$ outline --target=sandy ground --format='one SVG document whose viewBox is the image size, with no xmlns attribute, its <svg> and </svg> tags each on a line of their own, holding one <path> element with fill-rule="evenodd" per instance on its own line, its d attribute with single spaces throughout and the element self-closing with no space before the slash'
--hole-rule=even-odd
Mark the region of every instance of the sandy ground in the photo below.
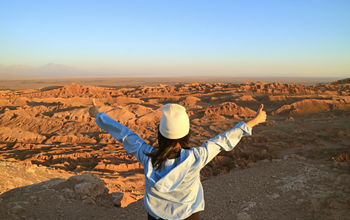
<svg viewBox="0 0 350 220">
<path fill-rule="evenodd" d="M 320 160 L 309 159 L 296 154 L 292 154 L 279 159 L 274 159 L 270 161 L 261 161 L 251 164 L 249 168 L 238 170 L 203 181 L 206 203 L 205 211 L 200 212 L 201 219 L 235 219 L 240 220 L 249 219 L 348 219 L 350 212 L 350 184 L 349 163 L 338 163 Z M 0 195 L 0 219 L 7 219 L 142 219 L 148 218 L 141 199 L 125 208 L 113 207 L 113 201 L 106 195 L 99 195 L 93 203 L 79 197 L 78 192 L 72 196 L 67 193 L 70 185 L 62 180 L 57 182 L 53 179 L 51 181 L 15 189 Z"/>
<path fill-rule="evenodd" d="M 310 86 L 299 84 L 269 83 L 260 82 L 235 84 L 229 83 L 199 83 L 146 86 L 131 88 L 107 88 L 75 84 L 16 91 L 5 90 L 0 92 L 0 160 L 1 176 L 0 219 L 47 219 L 53 216 L 58 219 L 146 219 L 141 199 L 144 191 L 143 168 L 133 157 L 127 154 L 115 140 L 98 128 L 87 112 L 92 98 L 96 99 L 101 110 L 132 129 L 151 144 L 156 145 L 156 131 L 162 105 L 170 102 L 185 105 L 190 116 L 193 146 L 198 146 L 206 140 L 233 127 L 235 123 L 252 118 L 260 103 L 264 104 L 268 114 L 268 122 L 255 128 L 252 136 L 244 138 L 233 151 L 221 153 L 201 171 L 207 205 L 206 209 L 200 216 L 205 219 L 346 219 L 350 209 L 349 193 L 350 117 L 350 88 L 349 80 Z M 73 177 L 89 172 L 96 176 Z M 36 183 L 40 185 L 25 186 Z"/>
</svg>

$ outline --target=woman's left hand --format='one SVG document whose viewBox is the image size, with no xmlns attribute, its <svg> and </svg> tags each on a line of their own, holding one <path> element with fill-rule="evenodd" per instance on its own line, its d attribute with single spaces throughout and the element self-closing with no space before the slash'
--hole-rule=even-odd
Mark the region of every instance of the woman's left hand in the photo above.
<svg viewBox="0 0 350 220">
<path fill-rule="evenodd" d="M 99 113 L 99 110 L 97 106 L 96 105 L 95 99 L 92 100 L 93 105 L 89 108 L 89 111 L 90 117 L 96 117 L 97 113 Z"/>
</svg>

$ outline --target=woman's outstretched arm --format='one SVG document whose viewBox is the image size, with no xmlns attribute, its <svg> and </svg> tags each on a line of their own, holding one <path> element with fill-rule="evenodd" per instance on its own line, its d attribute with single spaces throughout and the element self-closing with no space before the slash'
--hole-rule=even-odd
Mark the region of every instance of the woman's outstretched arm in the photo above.
<svg viewBox="0 0 350 220">
<path fill-rule="evenodd" d="M 144 153 L 149 153 L 152 149 L 152 147 L 146 144 L 146 142 L 142 139 L 135 133 L 125 126 L 114 120 L 104 113 L 100 112 L 93 99 L 93 106 L 89 110 L 90 116 L 96 118 L 96 122 L 99 126 L 101 128 L 109 133 L 118 141 L 123 144 L 123 148 L 129 153 L 134 155 L 143 165 L 146 161 L 147 157 Z"/>
<path fill-rule="evenodd" d="M 261 105 L 259 109 L 255 118 L 247 122 L 242 122 L 238 123 L 235 127 L 230 130 L 223 133 L 203 143 L 201 147 L 195 148 L 193 149 L 198 156 L 201 162 L 201 166 L 204 167 L 208 163 L 221 151 L 229 151 L 233 149 L 239 142 L 243 136 L 247 136 L 252 134 L 252 128 L 257 125 L 266 121 L 266 113 L 263 109 L 263 105 Z"/>
</svg>

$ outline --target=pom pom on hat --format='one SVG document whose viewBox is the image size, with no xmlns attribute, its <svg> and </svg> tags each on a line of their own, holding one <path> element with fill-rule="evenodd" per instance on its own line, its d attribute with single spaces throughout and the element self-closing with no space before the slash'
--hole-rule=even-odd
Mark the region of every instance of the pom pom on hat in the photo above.
<svg viewBox="0 0 350 220">
<path fill-rule="evenodd" d="M 190 124 L 188 114 L 187 116 L 186 110 L 183 106 L 176 104 L 166 104 L 161 108 L 162 114 L 163 112 L 160 122 L 159 130 L 161 134 L 165 137 L 169 139 L 177 139 L 181 138 L 185 136 L 189 133 L 190 128 Z"/>
</svg>

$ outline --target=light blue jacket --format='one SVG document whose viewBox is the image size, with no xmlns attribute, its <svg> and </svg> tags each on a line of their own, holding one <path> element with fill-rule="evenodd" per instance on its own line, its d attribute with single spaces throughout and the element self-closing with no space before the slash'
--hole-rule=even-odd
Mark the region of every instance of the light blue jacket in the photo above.
<svg viewBox="0 0 350 220">
<path fill-rule="evenodd" d="M 144 204 L 149 214 L 155 218 L 172 219 L 183 219 L 198 211 L 204 210 L 204 198 L 202 185 L 200 181 L 200 170 L 222 150 L 229 151 L 233 149 L 244 135 L 251 135 L 252 130 L 246 123 L 242 122 L 238 123 L 234 128 L 207 141 L 199 147 L 194 147 L 190 149 L 182 149 L 181 153 L 179 158 L 167 160 L 164 168 L 159 171 L 154 168 L 149 157 L 144 154 L 153 151 L 153 147 L 149 145 L 136 134 L 125 126 L 114 120 L 104 113 L 98 113 L 96 117 L 96 122 L 100 127 L 108 132 L 117 140 L 122 143 L 125 150 L 135 156 L 142 164 L 144 168 L 145 180 L 145 188 Z"/>
</svg>

